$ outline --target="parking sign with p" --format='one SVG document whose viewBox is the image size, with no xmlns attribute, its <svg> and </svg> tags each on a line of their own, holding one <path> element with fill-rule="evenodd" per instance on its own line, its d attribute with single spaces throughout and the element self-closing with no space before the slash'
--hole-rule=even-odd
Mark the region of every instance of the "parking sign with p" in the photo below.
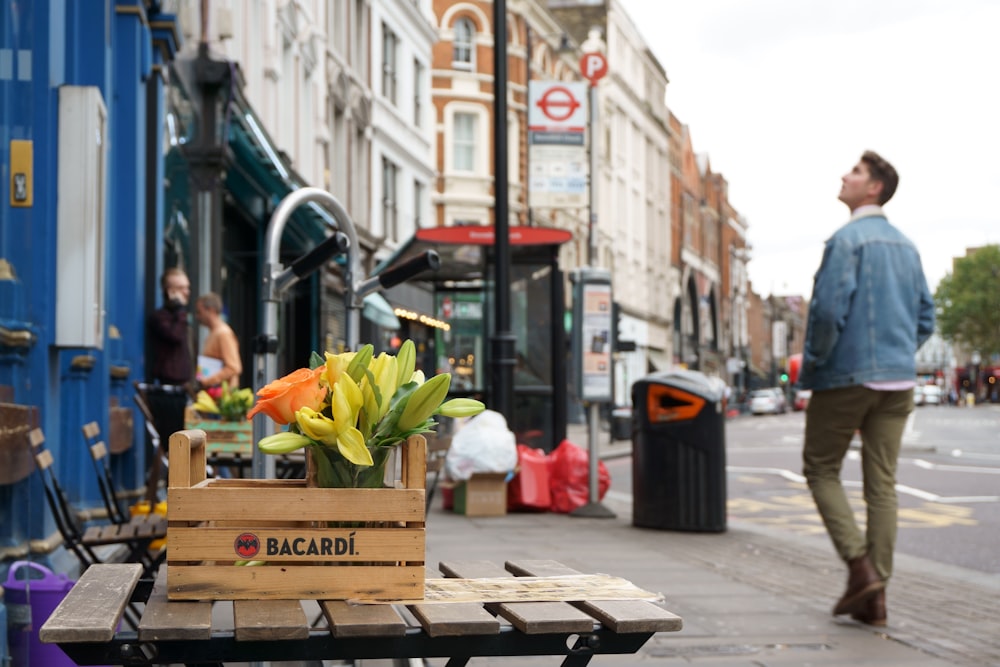
<svg viewBox="0 0 1000 667">
<path fill-rule="evenodd" d="M 591 86 L 595 86 L 598 80 L 607 74 L 608 68 L 607 60 L 603 54 L 599 52 L 583 53 L 579 62 L 581 74 L 590 82 Z"/>
</svg>

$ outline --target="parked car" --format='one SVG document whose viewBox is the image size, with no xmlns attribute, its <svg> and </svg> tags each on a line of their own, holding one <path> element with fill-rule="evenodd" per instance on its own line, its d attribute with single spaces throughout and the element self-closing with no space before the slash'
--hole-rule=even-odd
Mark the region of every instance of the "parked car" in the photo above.
<svg viewBox="0 0 1000 667">
<path fill-rule="evenodd" d="M 812 391 L 807 389 L 800 389 L 796 391 L 793 403 L 793 409 L 796 411 L 800 411 L 805 410 L 811 397 Z"/>
<path fill-rule="evenodd" d="M 787 404 L 783 391 L 779 388 L 767 388 L 753 391 L 750 396 L 750 412 L 755 415 L 766 414 L 782 414 L 786 412 L 787 408 Z"/>
<path fill-rule="evenodd" d="M 942 402 L 942 392 L 941 388 L 935 385 L 927 385 L 922 387 L 922 405 L 940 405 Z"/>
<path fill-rule="evenodd" d="M 914 405 L 919 406 L 923 405 L 923 392 L 924 386 L 918 385 L 914 388 L 913 395 Z"/>
</svg>

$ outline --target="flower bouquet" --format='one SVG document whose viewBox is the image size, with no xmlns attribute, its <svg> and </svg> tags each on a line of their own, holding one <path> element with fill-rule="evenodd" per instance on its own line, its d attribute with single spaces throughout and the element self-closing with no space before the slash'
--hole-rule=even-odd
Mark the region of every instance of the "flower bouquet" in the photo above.
<svg viewBox="0 0 1000 667">
<path fill-rule="evenodd" d="M 309 367 L 296 370 L 257 391 L 258 400 L 247 416 L 262 412 L 280 425 L 288 425 L 287 430 L 261 439 L 256 445 L 264 454 L 284 454 L 304 448 L 309 448 L 315 462 L 317 482 L 321 488 L 377 488 L 382 486 L 385 465 L 393 448 L 411 436 L 433 431 L 436 424 L 434 416 L 464 417 L 476 415 L 486 407 L 479 401 L 464 398 L 446 399 L 452 377 L 445 372 L 425 380 L 424 373 L 415 370 L 415 345 L 407 339 L 396 356 L 383 353 L 375 356 L 373 346 L 366 345 L 356 352 L 312 354 Z"/>
<path fill-rule="evenodd" d="M 235 422 L 245 422 L 248 410 L 254 405 L 254 395 L 252 389 L 248 388 L 231 389 L 227 384 L 223 384 L 220 396 L 216 400 L 207 390 L 201 390 L 197 393 L 193 407 L 198 413 L 209 418 L 220 418 L 224 421 Z"/>
</svg>

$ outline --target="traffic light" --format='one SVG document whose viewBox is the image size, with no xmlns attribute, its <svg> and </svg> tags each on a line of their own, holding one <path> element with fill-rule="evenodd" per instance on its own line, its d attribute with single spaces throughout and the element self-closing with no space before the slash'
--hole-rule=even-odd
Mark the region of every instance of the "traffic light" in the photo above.
<svg viewBox="0 0 1000 667">
<path fill-rule="evenodd" d="M 612 323 L 613 328 L 612 337 L 612 350 L 615 352 L 632 352 L 637 349 L 635 340 L 622 340 L 619 335 L 621 327 L 622 314 L 620 306 L 617 302 L 612 302 Z"/>
<path fill-rule="evenodd" d="M 789 377 L 788 373 L 784 371 L 782 371 L 779 377 L 780 383 L 783 385 L 788 383 Z"/>
</svg>

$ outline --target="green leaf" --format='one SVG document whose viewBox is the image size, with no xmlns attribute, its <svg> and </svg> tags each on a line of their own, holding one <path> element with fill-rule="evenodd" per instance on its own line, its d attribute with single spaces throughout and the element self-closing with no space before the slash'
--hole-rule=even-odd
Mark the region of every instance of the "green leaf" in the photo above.
<svg viewBox="0 0 1000 667">
<path fill-rule="evenodd" d="M 319 367 L 325 365 L 325 357 L 317 352 L 312 350 L 309 361 L 309 370 L 314 370 Z"/>
<path fill-rule="evenodd" d="M 365 374 L 373 356 L 374 348 L 372 344 L 367 344 L 356 352 L 348 366 L 347 372 L 355 382 L 360 383 Z"/>
<path fill-rule="evenodd" d="M 415 367 L 415 356 L 416 358 L 415 345 L 411 339 L 407 339 L 401 346 L 397 356 L 397 377 L 396 384 L 397 388 L 405 383 L 409 382 Z"/>
<path fill-rule="evenodd" d="M 421 424 L 436 412 L 446 397 L 450 386 L 451 376 L 447 373 L 442 373 L 428 380 L 414 391 L 398 420 L 400 430 L 407 430 Z"/>
</svg>

